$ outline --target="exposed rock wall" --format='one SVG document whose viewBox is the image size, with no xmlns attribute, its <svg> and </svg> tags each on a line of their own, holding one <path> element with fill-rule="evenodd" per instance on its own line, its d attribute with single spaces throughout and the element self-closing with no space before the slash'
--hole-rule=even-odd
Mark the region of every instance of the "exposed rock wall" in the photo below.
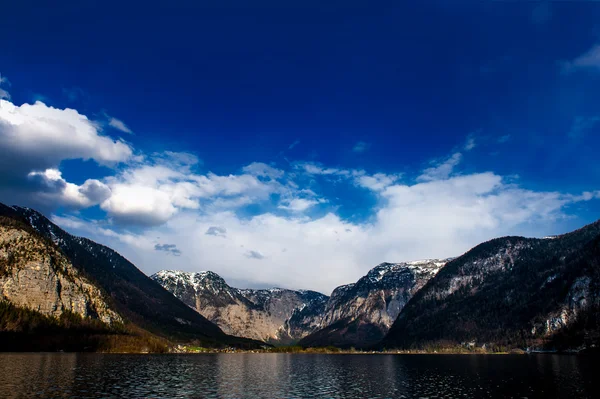
<svg viewBox="0 0 600 399">
<path fill-rule="evenodd" d="M 15 305 L 38 311 L 45 315 L 58 316 L 67 311 L 86 317 L 96 318 L 108 324 L 122 321 L 121 317 L 109 307 L 100 290 L 83 277 L 53 245 L 34 235 L 24 230 L 9 226 L 0 226 L 0 297 L 11 302 Z"/>
<path fill-rule="evenodd" d="M 344 347 L 355 346 L 368 346 L 383 338 L 401 311 L 413 295 L 424 286 L 426 282 L 438 272 L 448 260 L 431 259 L 418 261 L 398 263 L 383 263 L 370 270 L 367 275 L 361 278 L 355 283 L 342 286 L 335 289 L 317 319 L 311 321 L 316 327 L 313 333 L 300 341 L 300 345 L 313 346 L 323 346 L 332 345 Z"/>
<path fill-rule="evenodd" d="M 324 295 L 311 291 L 298 291 L 274 288 L 267 290 L 261 290 L 239 289 L 231 287 L 218 274 L 211 272 L 189 273 L 178 271 L 169 271 L 165 270 L 154 274 L 151 278 L 156 281 L 182 301 L 216 324 L 225 332 L 230 334 L 277 344 L 287 344 L 298 340 L 311 331 L 300 328 L 290 330 L 284 328 L 285 323 L 296 309 L 305 307 L 314 300 L 323 300 Z"/>
</svg>

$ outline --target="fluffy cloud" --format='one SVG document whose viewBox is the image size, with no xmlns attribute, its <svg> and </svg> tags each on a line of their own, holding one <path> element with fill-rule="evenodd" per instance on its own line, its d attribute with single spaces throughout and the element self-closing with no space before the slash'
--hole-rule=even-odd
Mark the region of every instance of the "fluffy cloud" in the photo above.
<svg viewBox="0 0 600 399">
<path fill-rule="evenodd" d="M 242 171 L 251 175 L 258 176 L 267 177 L 273 179 L 278 179 L 284 176 L 284 172 L 281 170 L 273 167 L 264 163 L 254 162 L 249 165 L 245 166 Z"/>
<path fill-rule="evenodd" d="M 282 172 L 268 165 L 259 163 L 248 165 L 242 174 L 222 176 L 211 173 L 198 175 L 194 170 L 199 164 L 199 160 L 194 154 L 168 151 L 156 154 L 133 156 L 133 149 L 125 143 L 100 134 L 98 126 L 76 110 L 52 108 L 40 102 L 18 106 L 8 101 L 0 100 L 0 150 L 6 156 L 0 157 L 0 180 L 5 188 L 13 186 L 13 191 L 35 192 L 35 204 L 81 208 L 99 204 L 115 222 L 150 226 L 164 223 L 182 209 L 201 209 L 201 200 L 207 200 L 212 207 L 242 205 L 253 201 L 266 199 L 274 192 L 282 191 L 282 185 L 275 180 L 282 176 Z M 91 159 L 102 165 L 114 165 L 125 162 L 124 167 L 118 169 L 116 174 L 100 180 L 92 179 L 79 186 L 63 179 L 59 168 L 60 162 L 71 159 Z"/>
<path fill-rule="evenodd" d="M 544 235 L 553 233 L 557 222 L 568 216 L 565 209 L 571 204 L 600 199 L 600 191 L 571 194 L 528 190 L 493 172 L 462 174 L 457 171 L 465 153 L 476 146 L 471 138 L 460 150 L 416 173 L 417 178 L 385 173 L 370 173 L 361 169 L 347 169 L 312 163 L 294 163 L 291 170 L 282 170 L 271 164 L 254 162 L 227 176 L 204 171 L 197 156 L 186 152 L 134 153 L 130 145 L 100 134 L 97 126 L 75 110 L 51 108 L 40 102 L 18 106 L 0 99 L 0 149 L 5 156 L 0 159 L 0 178 L 8 176 L 26 186 L 38 201 L 78 209 L 98 205 L 109 215 L 106 219 L 86 220 L 67 214 L 53 217 L 59 225 L 113 247 L 150 274 L 164 268 L 181 268 L 182 263 L 188 271 L 213 270 L 228 279 L 250 286 L 274 285 L 295 288 L 316 289 L 328 293 L 337 285 L 354 281 L 377 263 L 428 257 L 446 257 L 459 255 L 482 241 L 505 234 Z M 346 184 L 351 190 L 364 189 L 377 202 L 364 222 L 353 222 L 338 215 L 339 198 L 325 197 L 322 189 L 325 184 Z M 91 159 L 102 165 L 119 165 L 102 178 L 87 180 L 81 185 L 66 181 L 60 170 L 61 161 L 69 159 Z M 247 204 L 255 204 L 258 210 L 250 214 L 238 211 Z M 319 212 L 307 212 L 320 203 Z"/>
<path fill-rule="evenodd" d="M 536 192 L 522 188 L 496 174 L 487 172 L 414 183 L 393 183 L 378 191 L 381 205 L 370 222 L 355 223 L 344 220 L 332 212 L 318 218 L 288 217 L 267 212 L 249 218 L 241 218 L 231 211 L 200 213 L 192 210 L 182 211 L 161 226 L 150 229 L 133 238 L 130 234 L 109 236 L 104 231 L 98 234 L 99 239 L 107 241 L 150 273 L 169 266 L 169 257 L 163 258 L 154 251 L 139 251 L 140 245 L 157 238 L 175 244 L 182 253 L 179 263 L 184 262 L 191 271 L 211 269 L 227 278 L 250 286 L 278 286 L 315 289 L 328 293 L 337 285 L 354 281 L 375 265 L 384 261 L 398 261 L 422 258 L 457 256 L 482 241 L 506 234 L 541 235 L 555 232 L 551 226 L 566 217 L 563 209 L 570 204 L 600 198 L 600 191 L 573 195 L 556 192 Z"/>
<path fill-rule="evenodd" d="M 356 184 L 361 187 L 366 188 L 373 191 L 380 191 L 384 189 L 392 184 L 400 178 L 400 175 L 387 175 L 382 173 L 378 173 L 371 176 L 366 174 L 356 176 Z"/>
<path fill-rule="evenodd" d="M 174 202 L 181 201 L 178 197 L 174 197 L 172 193 L 166 192 L 160 189 L 141 185 L 135 185 L 131 186 L 124 184 L 112 185 L 112 195 L 100 205 L 108 214 L 118 222 L 151 226 L 164 223 L 172 217 L 177 211 Z"/>
<path fill-rule="evenodd" d="M 315 205 L 319 204 L 319 201 L 311 199 L 296 198 L 290 200 L 286 203 L 279 205 L 277 208 L 287 210 L 294 212 L 303 212 Z"/>
<path fill-rule="evenodd" d="M 50 107 L 39 101 L 34 104 L 25 104 L 18 106 L 6 100 L 0 100 L 0 150 L 4 155 L 0 160 L 0 175 L 9 175 L 21 179 L 34 170 L 56 169 L 61 161 L 72 159 L 94 160 L 100 164 L 110 165 L 128 160 L 132 155 L 133 151 L 129 145 L 125 143 L 100 134 L 96 125 L 85 116 L 72 109 L 59 109 Z"/>
<path fill-rule="evenodd" d="M 42 172 L 38 171 L 29 172 L 28 177 L 34 187 L 38 188 L 37 195 L 45 202 L 51 202 L 59 206 L 65 206 L 75 208 L 86 208 L 100 203 L 111 196 L 111 190 L 103 183 L 95 179 L 88 179 L 80 186 L 70 183 L 63 179 L 60 171 L 56 169 L 48 169 Z"/>
<path fill-rule="evenodd" d="M 249 203 L 268 200 L 272 193 L 285 193 L 287 189 L 275 179 L 282 176 L 282 172 L 265 164 L 253 163 L 242 169 L 242 174 L 234 175 L 198 174 L 193 171 L 193 167 L 198 161 L 196 157 L 190 154 L 169 152 L 164 154 L 155 154 L 115 176 L 106 179 L 106 183 L 111 189 L 112 195 L 100 205 L 116 222 L 149 226 L 163 224 L 181 210 L 192 209 L 207 211 L 212 209 L 240 207 Z"/>
</svg>

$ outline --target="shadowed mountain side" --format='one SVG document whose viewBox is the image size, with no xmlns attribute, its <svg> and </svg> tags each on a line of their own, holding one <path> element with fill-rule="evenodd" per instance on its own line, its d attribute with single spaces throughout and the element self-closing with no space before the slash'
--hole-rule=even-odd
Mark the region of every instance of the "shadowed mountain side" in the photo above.
<svg viewBox="0 0 600 399">
<path fill-rule="evenodd" d="M 498 238 L 479 245 L 460 257 L 450 262 L 414 296 L 401 313 L 385 338 L 378 346 L 382 348 L 425 348 L 462 345 L 484 347 L 488 350 L 531 347 L 555 349 L 576 349 L 589 348 L 600 345 L 600 220 L 574 232 L 544 239 L 513 237 Z"/>
</svg>

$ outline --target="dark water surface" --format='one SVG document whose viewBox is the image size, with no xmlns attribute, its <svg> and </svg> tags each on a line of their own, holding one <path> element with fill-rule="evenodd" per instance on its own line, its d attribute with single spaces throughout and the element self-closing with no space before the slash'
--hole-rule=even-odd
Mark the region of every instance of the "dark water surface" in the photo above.
<svg viewBox="0 0 600 399">
<path fill-rule="evenodd" d="M 599 398 L 600 378 L 600 360 L 592 357 L 549 355 L 486 356 L 444 355 L 319 355 L 297 354 L 224 354 L 148 355 L 72 354 L 0 354 L 0 397 L 5 398 L 404 398 L 486 398 L 490 397 L 539 398 Z"/>
</svg>

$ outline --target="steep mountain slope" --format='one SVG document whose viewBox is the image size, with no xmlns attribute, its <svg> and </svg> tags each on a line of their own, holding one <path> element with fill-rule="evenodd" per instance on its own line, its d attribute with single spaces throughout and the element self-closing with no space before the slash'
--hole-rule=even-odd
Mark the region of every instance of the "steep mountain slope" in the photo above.
<svg viewBox="0 0 600 399">
<path fill-rule="evenodd" d="M 55 244 L 40 235 L 14 213 L 11 217 L 0 216 L 0 351 L 97 351 L 138 352 L 143 351 L 160 352 L 167 351 L 168 343 L 130 325 L 117 313 L 110 297 L 92 281 L 84 276 L 65 256 Z M 10 213 L 3 209 L 5 214 Z"/>
<path fill-rule="evenodd" d="M 79 273 L 62 253 L 53 245 L 21 224 L 5 217 L 0 217 L 0 298 L 17 306 L 34 310 L 44 315 L 58 317 L 67 311 L 83 318 L 88 317 L 95 318 L 109 325 L 122 322 L 121 318 L 108 304 L 102 292 Z"/>
<path fill-rule="evenodd" d="M 495 239 L 477 246 L 462 256 L 450 262 L 414 296 L 401 313 L 380 346 L 385 347 L 418 348 L 461 345 L 484 346 L 489 349 L 524 347 L 570 348 L 600 344 L 600 221 L 568 234 L 542 239 L 532 239 L 520 237 L 507 237 Z"/>
<path fill-rule="evenodd" d="M 443 267 L 447 260 L 437 260 L 436 259 L 399 263 L 383 263 L 370 270 L 367 275 L 359 279 L 356 283 L 342 286 L 336 288 L 324 306 L 320 318 L 311 321 L 318 329 L 314 332 L 300 341 L 299 344 L 305 346 L 314 346 L 363 347 L 377 342 L 382 339 L 400 312 L 413 295 L 432 277 Z"/>
<path fill-rule="evenodd" d="M 9 207 L 0 205 L 0 216 L 25 221 L 36 232 L 56 245 L 79 273 L 97 286 L 103 291 L 114 310 L 126 320 L 136 326 L 152 333 L 169 339 L 182 340 L 196 340 L 206 345 L 234 344 L 238 345 L 256 345 L 256 343 L 228 336 L 215 325 L 191 309 L 149 278 L 131 263 L 111 249 L 85 238 L 73 236 L 61 229 L 41 214 L 31 209 L 19 207 Z"/>
<path fill-rule="evenodd" d="M 292 342 L 301 338 L 310 331 L 299 328 L 285 328 L 285 323 L 296 309 L 304 308 L 313 303 L 324 302 L 325 296 L 319 293 L 311 291 L 297 291 L 281 289 L 259 290 L 242 290 L 231 287 L 218 274 L 211 272 L 189 273 L 178 271 L 163 270 L 150 277 L 157 282 L 185 303 L 219 326 L 227 333 L 279 344 Z"/>
</svg>

